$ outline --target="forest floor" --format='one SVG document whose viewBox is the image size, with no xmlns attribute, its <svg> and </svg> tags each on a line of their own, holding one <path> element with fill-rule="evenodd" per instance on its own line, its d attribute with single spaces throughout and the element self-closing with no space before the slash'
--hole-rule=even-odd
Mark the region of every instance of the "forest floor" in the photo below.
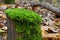
<svg viewBox="0 0 60 40">
<path fill-rule="evenodd" d="M 24 6 L 23 5 L 15 5 L 15 4 L 12 4 L 12 5 L 6 5 L 6 4 L 2 4 L 2 5 L 0 5 L 0 14 L 4 13 L 4 10 L 6 10 L 7 8 L 15 8 L 16 6 L 17 8 L 22 8 L 22 7 L 27 9 L 32 10 L 38 13 L 39 15 L 42 16 L 43 22 L 41 23 L 42 34 L 44 35 L 44 34 L 52 33 L 53 34 L 53 33 L 59 33 L 60 30 L 59 29 L 60 29 L 60 18 L 58 18 L 56 16 L 55 13 L 52 12 L 46 9 L 45 9 L 38 6 L 33 9 L 32 9 L 33 7 L 30 6 L 30 4 L 25 4 Z M 6 40 L 6 35 L 2 37 L 4 38 L 4 40 Z M 3 16 L 6 17 L 5 15 L 0 15 L 0 16 Z M 50 31 L 49 31 L 50 28 Z M 6 29 L 6 28 L 5 28 Z M 58 31 L 59 30 L 59 31 Z"/>
</svg>

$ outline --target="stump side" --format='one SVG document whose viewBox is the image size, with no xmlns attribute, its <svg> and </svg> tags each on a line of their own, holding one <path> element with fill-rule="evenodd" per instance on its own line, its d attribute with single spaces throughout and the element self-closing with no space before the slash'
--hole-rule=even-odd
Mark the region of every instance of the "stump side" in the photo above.
<svg viewBox="0 0 60 40">
<path fill-rule="evenodd" d="M 7 39 L 10 40 L 16 40 L 16 36 L 15 27 L 14 22 L 9 18 L 7 18 L 7 24 L 8 28 L 7 35 L 8 35 Z"/>
</svg>

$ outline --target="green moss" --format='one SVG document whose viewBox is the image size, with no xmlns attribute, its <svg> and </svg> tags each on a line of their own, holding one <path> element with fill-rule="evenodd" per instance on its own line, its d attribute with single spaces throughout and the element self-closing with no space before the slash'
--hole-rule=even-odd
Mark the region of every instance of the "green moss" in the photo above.
<svg viewBox="0 0 60 40">
<path fill-rule="evenodd" d="M 15 23 L 16 29 L 17 36 L 18 35 L 16 40 L 42 40 L 42 35 L 41 31 L 40 24 L 42 21 L 41 15 L 40 17 L 37 13 L 36 13 L 30 10 L 27 10 L 23 8 L 17 9 L 19 8 L 14 8 L 16 9 L 7 9 L 5 12 L 7 16 L 11 18 L 11 21 L 12 19 Z"/>
<path fill-rule="evenodd" d="M 4 0 L 4 3 L 9 4 L 11 4 L 15 2 L 15 0 Z"/>
</svg>

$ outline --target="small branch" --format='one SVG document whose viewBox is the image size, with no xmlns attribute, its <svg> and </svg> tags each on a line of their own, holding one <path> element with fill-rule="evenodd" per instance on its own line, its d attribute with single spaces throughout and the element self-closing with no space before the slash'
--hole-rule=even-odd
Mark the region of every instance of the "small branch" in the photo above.
<svg viewBox="0 0 60 40">
<path fill-rule="evenodd" d="M 40 6 L 51 11 L 57 15 L 58 16 L 60 16 L 60 8 L 55 7 L 51 5 L 47 5 L 46 3 L 40 2 L 28 2 L 33 6 Z"/>
</svg>

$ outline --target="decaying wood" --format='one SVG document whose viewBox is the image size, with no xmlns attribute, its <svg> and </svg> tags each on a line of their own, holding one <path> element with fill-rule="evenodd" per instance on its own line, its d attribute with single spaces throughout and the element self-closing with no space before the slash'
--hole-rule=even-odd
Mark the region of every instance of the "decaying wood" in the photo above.
<svg viewBox="0 0 60 40">
<path fill-rule="evenodd" d="M 58 16 L 60 16 L 60 8 L 55 7 L 51 5 L 45 4 L 47 3 L 37 2 L 28 2 L 33 6 L 40 6 L 49 10 L 56 14 Z"/>
</svg>

